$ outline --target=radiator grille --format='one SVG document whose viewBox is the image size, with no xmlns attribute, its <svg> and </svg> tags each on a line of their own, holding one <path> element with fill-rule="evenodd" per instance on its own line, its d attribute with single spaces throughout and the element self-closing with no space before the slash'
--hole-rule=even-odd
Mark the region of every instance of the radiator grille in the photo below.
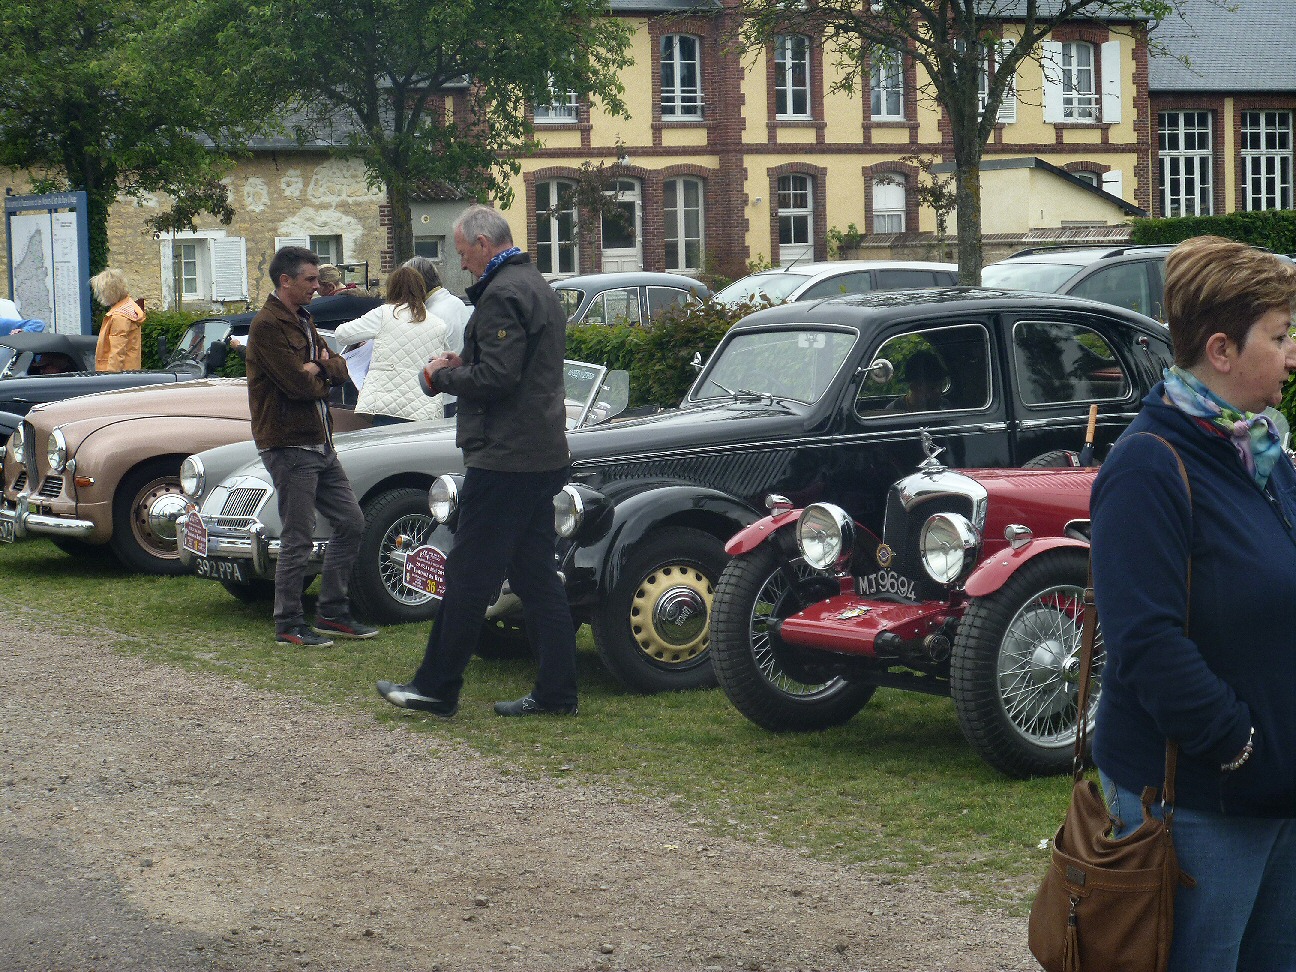
<svg viewBox="0 0 1296 972">
<path fill-rule="evenodd" d="M 220 513 L 220 519 L 239 517 L 252 517 L 270 492 L 266 489 L 241 487 L 231 490 L 225 501 Z"/>
<path fill-rule="evenodd" d="M 56 475 L 47 476 L 40 490 L 39 495 L 43 498 L 56 498 L 61 495 L 63 486 L 63 477 Z"/>
<path fill-rule="evenodd" d="M 14 483 L 13 488 L 14 492 L 19 492 L 23 490 L 27 482 L 27 474 L 25 470 L 20 471 Z"/>
</svg>

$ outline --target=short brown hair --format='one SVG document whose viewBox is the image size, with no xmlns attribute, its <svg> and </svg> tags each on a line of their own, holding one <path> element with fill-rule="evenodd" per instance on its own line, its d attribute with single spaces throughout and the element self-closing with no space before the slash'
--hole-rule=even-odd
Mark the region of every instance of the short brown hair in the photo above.
<svg viewBox="0 0 1296 972">
<path fill-rule="evenodd" d="M 404 305 L 408 307 L 414 320 L 420 322 L 426 320 L 426 310 L 425 303 L 427 291 L 423 276 L 416 270 L 407 266 L 402 266 L 393 272 L 387 279 L 386 296 L 387 303 L 396 306 Z"/>
<path fill-rule="evenodd" d="M 1296 268 L 1272 254 L 1219 236 L 1202 236 L 1186 240 L 1174 248 L 1166 259 L 1165 308 L 1176 364 L 1188 368 L 1200 362 L 1209 336 L 1221 332 L 1241 349 L 1252 327 L 1259 318 L 1273 309 L 1290 309 L 1296 301 Z"/>
</svg>

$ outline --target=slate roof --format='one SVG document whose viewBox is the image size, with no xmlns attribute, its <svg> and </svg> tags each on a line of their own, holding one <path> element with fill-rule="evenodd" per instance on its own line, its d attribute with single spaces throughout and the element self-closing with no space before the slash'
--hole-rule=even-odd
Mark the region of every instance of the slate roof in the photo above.
<svg viewBox="0 0 1296 972">
<path fill-rule="evenodd" d="M 1291 0 L 1230 0 L 1226 5 L 1216 0 L 1177 0 L 1178 12 L 1156 25 L 1151 34 L 1152 43 L 1166 47 L 1171 56 L 1153 54 L 1149 66 L 1149 90 L 1153 93 L 1184 92 L 1296 92 L 1296 7 Z M 1188 58 L 1188 66 L 1176 60 L 1175 56 Z"/>
</svg>

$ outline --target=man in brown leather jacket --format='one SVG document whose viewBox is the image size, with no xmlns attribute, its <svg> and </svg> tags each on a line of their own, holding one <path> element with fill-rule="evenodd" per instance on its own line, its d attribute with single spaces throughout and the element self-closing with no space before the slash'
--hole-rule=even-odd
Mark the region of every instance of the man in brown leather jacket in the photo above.
<svg viewBox="0 0 1296 972">
<path fill-rule="evenodd" d="M 556 570 L 552 498 L 567 482 L 571 458 L 566 439 L 563 371 L 567 321 L 555 292 L 513 242 L 507 221 L 490 207 L 472 206 L 455 222 L 454 239 L 463 267 L 479 278 L 467 293 L 475 308 L 466 328 L 463 354 L 445 353 L 427 364 L 423 378 L 429 394 L 448 393 L 458 396 L 457 439 L 466 467 L 453 548 L 446 559 L 445 590 L 421 666 L 409 684 L 378 681 L 378 692 L 391 704 L 449 718 L 456 713 L 465 669 L 474 651 L 486 609 L 506 578 L 523 603 L 526 632 L 539 662 L 534 690 L 519 700 L 494 704 L 499 715 L 577 714 L 575 633 L 564 587 Z"/>
<path fill-rule="evenodd" d="M 333 448 L 328 398 L 332 387 L 347 381 L 346 361 L 339 355 L 331 355 L 314 326 L 307 305 L 319 287 L 318 257 L 308 249 L 291 245 L 280 249 L 270 263 L 269 274 L 276 287 L 250 325 L 246 361 L 252 436 L 275 486 L 282 526 L 280 555 L 276 564 L 274 613 L 277 643 L 326 648 L 333 637 L 370 638 L 379 630 L 350 617 L 348 582 L 363 530 L 364 518 Z M 302 597 L 303 583 L 312 548 L 317 508 L 333 527 L 321 573 L 321 588 L 314 625 L 306 625 Z"/>
</svg>

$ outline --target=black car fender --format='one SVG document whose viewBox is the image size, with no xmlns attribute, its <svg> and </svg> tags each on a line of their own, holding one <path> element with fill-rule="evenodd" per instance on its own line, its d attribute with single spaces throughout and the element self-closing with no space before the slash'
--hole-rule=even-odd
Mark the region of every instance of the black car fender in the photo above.
<svg viewBox="0 0 1296 972">
<path fill-rule="evenodd" d="M 612 590 L 619 581 L 627 559 L 634 547 L 653 531 L 668 526 L 686 526 L 709 532 L 723 542 L 739 530 L 761 518 L 762 512 L 723 491 L 685 483 L 657 486 L 628 495 L 614 503 L 607 527 L 586 543 L 574 546 L 564 559 L 563 568 L 573 602 L 599 597 Z"/>
</svg>

